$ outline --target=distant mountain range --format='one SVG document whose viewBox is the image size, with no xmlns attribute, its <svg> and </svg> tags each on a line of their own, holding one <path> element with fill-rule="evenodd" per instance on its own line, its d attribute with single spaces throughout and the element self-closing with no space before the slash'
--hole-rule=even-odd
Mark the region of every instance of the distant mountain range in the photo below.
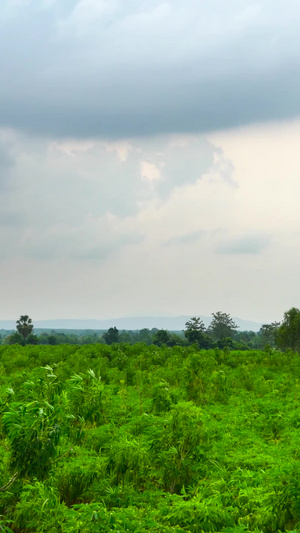
<svg viewBox="0 0 300 533">
<path fill-rule="evenodd" d="M 145 328 L 153 329 L 151 328 L 165 329 L 172 331 L 179 331 L 185 329 L 185 324 L 192 316 L 180 316 L 176 317 L 130 317 L 104 320 L 90 319 L 64 319 L 42 320 L 32 320 L 36 329 L 54 329 L 106 330 L 111 327 L 116 327 L 120 330 L 139 330 Z M 241 319 L 237 317 L 232 317 L 234 321 L 239 327 L 240 331 L 250 330 L 258 332 L 263 323 Z M 11 330 L 16 330 L 16 322 L 11 320 L 2 320 L 0 323 L 0 329 Z M 211 317 L 201 317 L 206 327 L 211 323 Z"/>
</svg>

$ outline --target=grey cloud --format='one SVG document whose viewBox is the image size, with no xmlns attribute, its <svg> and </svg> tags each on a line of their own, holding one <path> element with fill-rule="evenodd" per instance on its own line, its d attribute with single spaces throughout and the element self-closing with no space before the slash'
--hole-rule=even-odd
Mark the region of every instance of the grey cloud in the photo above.
<svg viewBox="0 0 300 533">
<path fill-rule="evenodd" d="M 193 1 L 164 3 L 159 0 L 123 2 L 76 1 L 63 3 L 58 0 L 34 2 L 2 0 L 0 24 L 0 46 L 7 52 L 2 56 L 0 98 L 0 123 L 4 126 L 19 128 L 31 133 L 57 136 L 117 138 L 179 132 L 198 132 L 231 127 L 252 122 L 293 117 L 300 113 L 300 39 L 298 29 L 300 6 L 298 0 L 272 2 L 268 0 L 257 1 L 215 0 L 206 3 Z"/>
<path fill-rule="evenodd" d="M 1 143 L 0 146 L 0 167 L 2 171 L 9 168 L 14 165 L 14 160 L 12 156 L 10 154 L 8 150 L 8 147 L 4 144 L 6 143 Z"/>
<path fill-rule="evenodd" d="M 72 252 L 71 257 L 75 259 L 86 260 L 105 260 L 110 256 L 118 251 L 125 246 L 130 245 L 138 245 L 143 241 L 144 237 L 135 231 L 130 234 L 119 235 L 114 238 L 107 244 L 103 244 L 99 241 L 98 245 L 92 247 L 88 246 L 84 249 L 80 249 Z"/>
<path fill-rule="evenodd" d="M 3 227 L 10 227 L 17 228 L 24 225 L 26 218 L 24 214 L 19 212 L 9 211 L 1 211 L 0 214 L 0 228 Z"/>
<path fill-rule="evenodd" d="M 166 246 L 173 246 L 183 245 L 187 244 L 194 243 L 200 239 L 203 234 L 203 231 L 194 231 L 196 232 L 185 233 L 187 234 L 179 235 L 175 236 L 166 241 L 163 245 Z"/>
<path fill-rule="evenodd" d="M 237 187 L 238 185 L 235 180 L 234 177 L 235 167 L 232 162 L 228 159 L 224 157 L 223 151 L 221 148 L 217 148 L 216 151 L 217 157 L 215 157 L 215 160 L 214 169 L 216 173 L 222 176 L 223 180 L 227 181 L 231 186 Z"/>
<path fill-rule="evenodd" d="M 0 209 L 4 209 L 8 202 L 14 206 L 15 210 L 25 213 L 32 225 L 46 228 L 50 225 L 77 225 L 79 220 L 83 223 L 87 216 L 96 219 L 107 213 L 112 213 L 119 217 L 134 216 L 142 205 L 157 198 L 163 199 L 169 196 L 175 188 L 194 183 L 213 168 L 216 157 L 220 157 L 219 150 L 203 138 L 176 141 L 172 138 L 157 138 L 148 145 L 144 142 L 133 142 L 127 145 L 127 152 L 122 159 L 117 152 L 118 147 L 97 142 L 92 142 L 86 147 L 72 148 L 72 142 L 54 145 L 50 150 L 46 142 L 31 144 L 21 139 L 16 140 L 16 149 L 19 153 L 13 174 L 14 189 L 13 194 L 0 197 Z M 144 161 L 156 167 L 161 178 L 151 181 L 142 178 L 142 165 Z"/>
<path fill-rule="evenodd" d="M 169 197 L 175 188 L 195 183 L 206 173 L 214 169 L 228 182 L 230 170 L 226 168 L 225 176 L 222 167 L 221 160 L 224 159 L 222 151 L 209 142 L 204 137 L 200 136 L 196 138 L 176 139 L 171 137 L 168 142 L 162 138 L 157 138 L 137 143 L 141 148 L 142 154 L 144 159 L 158 168 L 161 174 L 161 179 L 155 182 L 155 188 L 160 198 L 164 200 Z"/>
<path fill-rule="evenodd" d="M 11 151 L 11 146 L 0 138 L 0 192 L 4 191 L 8 188 L 10 183 L 11 171 L 14 165 L 15 161 L 13 155 Z"/>
<path fill-rule="evenodd" d="M 217 251 L 222 254 L 245 254 L 256 255 L 261 253 L 266 249 L 270 242 L 270 236 L 262 234 L 261 235 L 249 235 L 243 236 L 239 238 L 234 239 L 230 239 L 224 242 L 218 246 Z"/>
<path fill-rule="evenodd" d="M 110 143 L 94 140 L 84 142 L 71 140 L 52 143 L 43 138 L 34 141 L 28 136 L 12 134 L 10 140 L 15 158 L 10 177 L 9 186 L 6 190 L 0 190 L 0 236 L 1 248 L 8 257 L 19 253 L 42 259 L 65 257 L 76 259 L 104 258 L 124 246 L 133 244 L 142 238 L 136 227 L 138 213 L 151 205 L 160 206 L 178 188 L 193 184 L 216 167 L 216 161 L 222 161 L 222 152 L 200 135 L 196 138 L 171 136 L 120 143 Z M 179 245 L 195 240 L 201 235 L 197 232 L 177 237 Z M 218 170 L 221 178 L 228 182 L 228 171 L 223 174 L 221 162 Z M 151 178 L 151 168 L 155 176 Z M 146 163 L 146 171 L 142 168 Z"/>
<path fill-rule="evenodd" d="M 125 246 L 140 243 L 143 238 L 137 231 L 133 231 L 127 234 L 110 234 L 108 239 L 107 234 L 103 237 L 100 236 L 96 237 L 91 230 L 90 234 L 84 234 L 79 228 L 77 236 L 68 230 L 58 235 L 37 234 L 32 241 L 28 241 L 24 247 L 23 252 L 25 256 L 46 261 L 58 259 L 90 260 L 104 261 L 114 254 L 118 252 Z"/>
</svg>

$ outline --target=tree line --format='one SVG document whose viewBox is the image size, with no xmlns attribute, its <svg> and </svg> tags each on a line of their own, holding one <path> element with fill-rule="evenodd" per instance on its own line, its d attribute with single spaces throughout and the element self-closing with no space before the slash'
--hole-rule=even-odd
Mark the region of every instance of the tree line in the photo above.
<svg viewBox="0 0 300 533">
<path fill-rule="evenodd" d="M 193 317 L 185 323 L 185 330 L 176 332 L 158 328 L 135 330 L 119 330 L 114 326 L 105 331 L 66 331 L 34 332 L 34 326 L 31 318 L 27 315 L 21 315 L 16 324 L 16 331 L 8 335 L 0 337 L 0 344 L 43 345 L 74 344 L 104 344 L 111 345 L 115 343 L 126 343 L 130 344 L 143 343 L 147 345 L 168 346 L 184 346 L 195 345 L 200 349 L 223 348 L 243 350 L 264 348 L 268 349 L 277 348 L 284 350 L 289 348 L 295 351 L 300 351 L 300 310 L 294 307 L 284 313 L 283 323 L 277 322 L 263 325 L 258 332 L 250 331 L 240 331 L 229 313 L 219 311 L 212 314 L 211 324 L 206 328 L 200 317 Z"/>
<path fill-rule="evenodd" d="M 88 344 L 101 343 L 109 345 L 116 343 L 127 343 L 134 344 L 140 342 L 150 345 L 152 344 L 160 346 L 164 345 L 172 347 L 177 345 L 182 346 L 197 344 L 199 348 L 211 348 L 215 346 L 219 343 L 221 348 L 226 345 L 233 346 L 233 337 L 238 327 L 227 313 L 218 312 L 212 314 L 212 320 L 210 326 L 206 329 L 202 320 L 198 317 L 192 317 L 185 325 L 185 331 L 171 332 L 164 329 L 153 328 L 151 329 L 145 328 L 135 331 L 130 331 L 126 330 L 120 331 L 115 327 L 111 327 L 106 331 L 102 333 L 98 332 L 88 332 L 83 335 L 72 333 L 51 331 L 50 333 L 44 332 L 38 335 L 34 333 L 32 319 L 27 315 L 21 315 L 16 324 L 16 331 L 3 339 L 3 344 L 48 344 L 52 345 L 59 344 Z"/>
</svg>

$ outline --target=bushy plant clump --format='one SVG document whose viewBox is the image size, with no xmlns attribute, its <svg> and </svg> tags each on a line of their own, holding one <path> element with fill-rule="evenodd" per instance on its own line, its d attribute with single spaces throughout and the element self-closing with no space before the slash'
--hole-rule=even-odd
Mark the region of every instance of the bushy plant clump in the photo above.
<svg viewBox="0 0 300 533">
<path fill-rule="evenodd" d="M 63 533 L 118 532 L 196 533 L 201 532 L 253 532 L 300 531 L 299 435 L 300 431 L 300 357 L 292 352 L 261 351 L 197 350 L 193 347 L 165 347 L 121 344 L 105 345 L 82 346 L 70 345 L 48 346 L 0 346 L 0 532 L 54 532 Z"/>
</svg>

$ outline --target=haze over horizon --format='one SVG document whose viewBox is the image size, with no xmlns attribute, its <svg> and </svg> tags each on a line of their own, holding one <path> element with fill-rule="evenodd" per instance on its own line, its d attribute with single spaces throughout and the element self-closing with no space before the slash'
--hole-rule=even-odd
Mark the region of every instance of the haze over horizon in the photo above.
<svg viewBox="0 0 300 533">
<path fill-rule="evenodd" d="M 5 52 L 1 57 L 0 116 L 0 261 L 2 306 L 0 320 L 16 319 L 22 314 L 41 319 L 70 318 L 190 315 L 205 316 L 220 310 L 245 319 L 266 323 L 281 319 L 288 308 L 300 306 L 299 272 L 300 268 L 300 172 L 300 67 L 299 2 L 234 0 L 205 2 L 148 0 L 125 3 L 120 0 L 2 0 L 0 11 L 0 45 Z"/>
<path fill-rule="evenodd" d="M 115 326 L 120 331 L 124 330 L 131 331 L 141 330 L 145 328 L 150 329 L 156 328 L 171 331 L 182 331 L 186 329 L 186 324 L 191 318 L 188 314 L 187 316 L 167 317 L 126 317 L 100 320 L 94 319 L 67 319 L 33 320 L 34 331 L 49 329 L 47 330 L 100 330 L 104 331 Z M 258 332 L 262 326 L 261 322 L 252 321 L 241 319 L 237 317 L 232 317 L 240 332 L 247 331 L 253 331 Z M 12 320 L 0 320 L 0 329 L 7 330 L 16 330 L 16 322 Z M 201 320 L 207 329 L 212 321 L 212 317 L 201 316 Z"/>
</svg>

